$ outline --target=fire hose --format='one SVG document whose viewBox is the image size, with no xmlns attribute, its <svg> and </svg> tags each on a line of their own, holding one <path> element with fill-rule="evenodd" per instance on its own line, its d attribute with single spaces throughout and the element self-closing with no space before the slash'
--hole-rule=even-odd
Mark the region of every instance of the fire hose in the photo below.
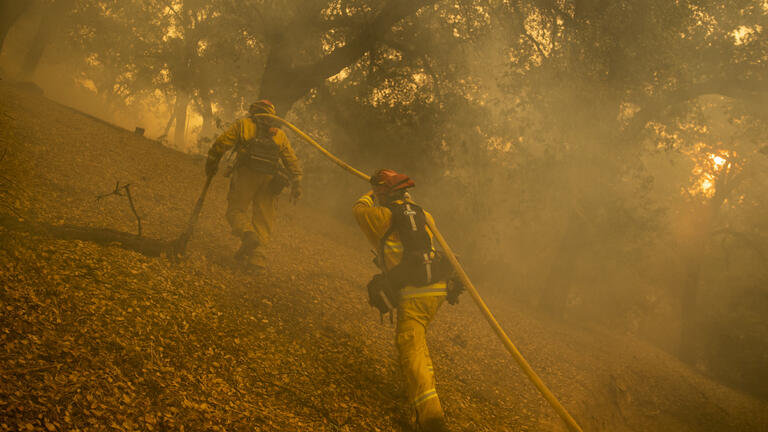
<svg viewBox="0 0 768 432">
<path fill-rule="evenodd" d="M 524 373 L 565 423 L 572 432 L 582 432 L 581 428 L 532 368 L 507 335 L 490 310 L 471 281 L 449 246 L 433 222 L 427 220 L 427 224 L 465 287 L 492 328 Z M 289 122 L 275 115 L 260 113 L 253 116 L 267 117 L 282 123 L 335 163 L 350 173 L 369 182 L 371 177 L 356 169 L 331 153 L 302 131 Z"/>
</svg>

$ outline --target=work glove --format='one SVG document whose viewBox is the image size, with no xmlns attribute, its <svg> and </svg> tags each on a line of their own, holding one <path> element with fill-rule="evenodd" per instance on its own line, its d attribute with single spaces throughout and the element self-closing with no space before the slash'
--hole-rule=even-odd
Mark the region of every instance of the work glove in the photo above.
<svg viewBox="0 0 768 432">
<path fill-rule="evenodd" d="M 290 202 L 294 204 L 300 199 L 302 195 L 302 191 L 300 183 L 298 180 L 294 180 L 291 185 L 291 189 Z"/>
<path fill-rule="evenodd" d="M 209 156 L 206 161 L 205 170 L 206 176 L 210 177 L 214 176 L 217 172 L 218 170 L 219 160 L 220 159 Z"/>
<path fill-rule="evenodd" d="M 459 300 L 459 296 L 465 291 L 465 287 L 459 277 L 454 277 L 447 280 L 447 295 L 446 299 L 450 305 L 454 305 L 458 304 Z"/>
</svg>

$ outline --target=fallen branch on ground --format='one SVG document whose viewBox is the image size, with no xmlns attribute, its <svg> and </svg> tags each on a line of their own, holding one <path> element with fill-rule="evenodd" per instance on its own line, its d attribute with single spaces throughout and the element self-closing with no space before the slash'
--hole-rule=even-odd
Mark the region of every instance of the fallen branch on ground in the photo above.
<svg viewBox="0 0 768 432">
<path fill-rule="evenodd" d="M 102 245 L 116 246 L 138 252 L 146 256 L 154 257 L 164 255 L 170 248 L 170 244 L 166 241 L 145 237 L 139 237 L 135 235 L 106 228 L 70 225 L 55 225 L 33 220 L 20 220 L 20 217 L 12 217 L 0 213 L 0 226 L 13 231 L 42 235 L 64 240 L 76 240 L 87 241 Z"/>
</svg>

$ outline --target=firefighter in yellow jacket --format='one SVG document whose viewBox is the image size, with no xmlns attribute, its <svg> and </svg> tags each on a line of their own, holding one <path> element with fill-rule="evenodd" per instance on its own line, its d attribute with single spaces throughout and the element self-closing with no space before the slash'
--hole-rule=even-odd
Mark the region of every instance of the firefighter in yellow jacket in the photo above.
<svg viewBox="0 0 768 432">
<path fill-rule="evenodd" d="M 425 338 L 426 328 L 446 298 L 447 292 L 445 274 L 439 275 L 437 269 L 430 268 L 436 253 L 432 243 L 432 234 L 424 222 L 432 216 L 412 202 L 405 191 L 415 185 L 408 176 L 389 170 L 379 170 L 371 178 L 373 189 L 358 199 L 353 210 L 356 220 L 370 242 L 377 249 L 377 264 L 388 285 L 396 290 L 395 296 L 386 301 L 397 304 L 396 344 L 401 367 L 405 377 L 408 396 L 414 408 L 417 423 L 422 431 L 447 431 L 442 408 L 435 387 L 434 371 Z M 370 293 L 376 277 L 368 286 L 370 299 L 373 306 L 377 294 Z"/>
<path fill-rule="evenodd" d="M 231 175 L 226 216 L 234 235 L 241 239 L 241 245 L 234 257 L 254 270 L 264 270 L 264 256 L 260 248 L 269 241 L 273 223 L 277 197 L 283 188 L 291 183 L 291 200 L 295 202 L 301 195 L 301 181 L 302 171 L 297 158 L 284 132 L 274 126 L 269 118 L 253 116 L 260 113 L 275 114 L 275 106 L 268 101 L 262 100 L 254 103 L 249 107 L 249 117 L 239 119 L 225 132 L 217 138 L 209 151 L 206 166 L 206 175 L 211 176 L 217 172 L 220 159 L 229 150 L 234 149 L 235 162 Z M 248 211 L 252 207 L 250 215 Z"/>
</svg>

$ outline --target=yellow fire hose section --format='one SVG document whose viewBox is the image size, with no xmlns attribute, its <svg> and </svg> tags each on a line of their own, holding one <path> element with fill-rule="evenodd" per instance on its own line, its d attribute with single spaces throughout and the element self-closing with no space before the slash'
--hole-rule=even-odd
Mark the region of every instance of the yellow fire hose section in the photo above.
<svg viewBox="0 0 768 432">
<path fill-rule="evenodd" d="M 445 240 L 435 225 L 428 221 L 428 225 L 440 245 L 466 288 L 492 328 L 510 353 L 519 366 L 570 429 L 575 432 L 583 432 L 581 428 L 535 372 L 506 334 L 491 312 Z M 369 182 L 371 177 L 356 169 L 329 152 L 310 137 L 289 122 L 277 116 L 268 114 L 258 114 L 254 116 L 268 117 L 278 121 L 288 127 L 306 141 L 338 165 L 352 174 Z"/>
</svg>

